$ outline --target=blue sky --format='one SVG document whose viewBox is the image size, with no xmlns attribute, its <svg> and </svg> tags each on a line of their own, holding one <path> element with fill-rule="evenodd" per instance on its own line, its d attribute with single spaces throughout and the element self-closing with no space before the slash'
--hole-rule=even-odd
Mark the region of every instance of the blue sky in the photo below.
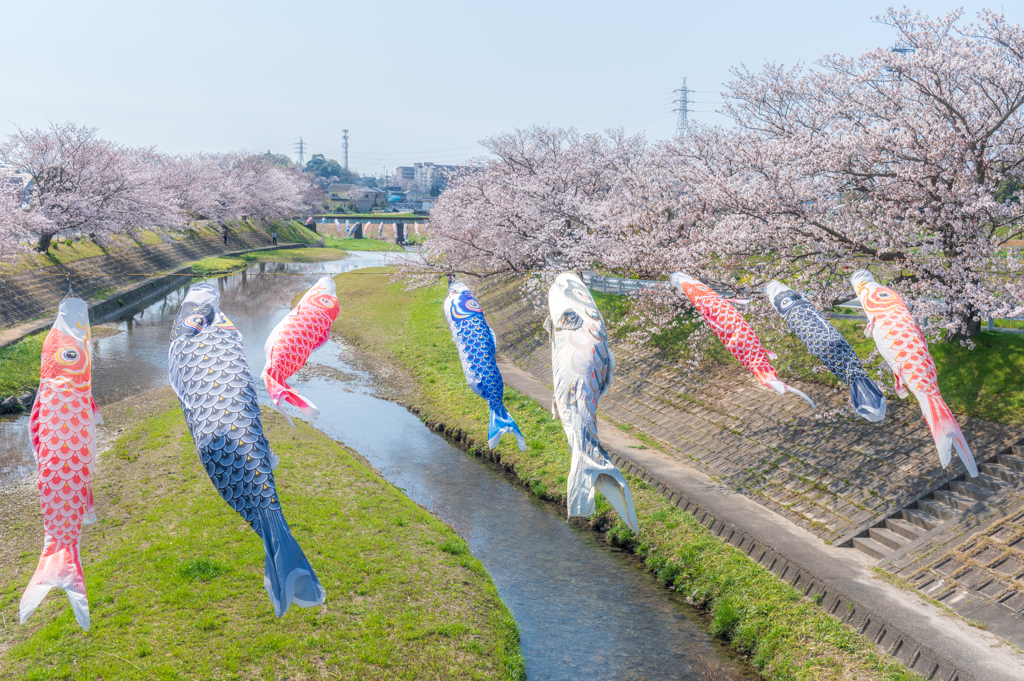
<svg viewBox="0 0 1024 681">
<path fill-rule="evenodd" d="M 455 163 L 482 152 L 476 141 L 491 134 L 533 124 L 574 125 L 586 131 L 622 126 L 658 139 L 673 134 L 673 91 L 687 75 L 696 119 L 716 123 L 721 89 L 732 65 L 809 62 L 828 52 L 853 54 L 894 43 L 893 31 L 870 20 L 889 6 L 887 2 L 605 2 L 601 1 L 433 2 L 220 1 L 157 3 L 57 0 L 46 3 L 7 3 L 0 16 L 4 65 L 0 71 L 0 135 L 64 118 L 99 127 L 103 136 L 131 145 L 154 145 L 165 152 L 265 150 L 291 154 L 300 135 L 312 151 L 341 159 L 342 127 L 350 129 L 350 166 L 370 175 L 417 161 Z M 933 16 L 957 6 L 928 0 L 911 6 Z M 1011 21 L 1022 21 L 1020 5 L 1004 7 Z M 981 7 L 1001 5 L 964 4 L 969 18 Z"/>
</svg>

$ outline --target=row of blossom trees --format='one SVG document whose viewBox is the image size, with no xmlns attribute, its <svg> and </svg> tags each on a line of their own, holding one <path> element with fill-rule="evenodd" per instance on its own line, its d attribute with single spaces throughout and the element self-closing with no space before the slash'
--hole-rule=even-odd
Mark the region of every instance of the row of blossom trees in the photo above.
<svg viewBox="0 0 1024 681">
<path fill-rule="evenodd" d="M 99 241 L 113 234 L 132 235 L 143 229 L 182 230 L 197 220 L 223 221 L 247 218 L 275 219 L 302 216 L 322 208 L 322 192 L 300 170 L 277 167 L 269 157 L 241 152 L 172 156 L 156 152 L 153 148 L 130 148 L 98 137 L 96 129 L 71 123 L 55 123 L 44 129 L 19 130 L 0 143 L 0 161 L 31 177 L 29 186 L 11 182 L 0 184 L 0 260 L 16 256 L 27 238 L 35 239 L 39 251 L 45 252 L 56 234 L 84 233 Z"/>
<path fill-rule="evenodd" d="M 767 65 L 760 73 L 738 68 L 725 94 L 731 127 L 692 126 L 685 138 L 658 143 L 619 134 L 583 135 L 573 130 L 536 128 L 490 138 L 484 144 L 493 155 L 452 180 L 432 213 L 433 235 L 426 254 L 430 269 L 512 274 L 543 272 L 552 258 L 568 269 L 600 268 L 655 279 L 679 268 L 723 288 L 756 287 L 779 277 L 827 308 L 851 297 L 847 276 L 865 266 L 916 302 L 915 314 L 938 319 L 954 338 L 977 332 L 981 315 L 1020 313 L 1024 300 L 1020 243 L 1024 230 L 1020 189 L 1024 175 L 1024 31 L 993 12 L 982 12 L 975 23 L 963 24 L 959 10 L 934 21 L 903 8 L 876 20 L 892 27 L 907 50 L 874 49 L 857 58 L 829 55 L 811 69 Z M 678 298 L 664 290 L 651 292 L 639 309 L 661 310 L 660 323 L 670 319 Z"/>
</svg>

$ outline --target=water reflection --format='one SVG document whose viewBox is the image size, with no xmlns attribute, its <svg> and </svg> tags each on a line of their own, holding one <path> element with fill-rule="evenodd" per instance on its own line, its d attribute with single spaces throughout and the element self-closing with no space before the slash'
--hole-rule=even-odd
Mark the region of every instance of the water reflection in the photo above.
<svg viewBox="0 0 1024 681">
<path fill-rule="evenodd" d="M 374 397 L 370 377 L 346 363 L 344 349 L 332 341 L 315 353 L 310 363 L 335 370 L 330 378 L 310 366 L 291 383 L 322 410 L 314 423 L 319 429 L 359 451 L 387 478 L 418 502 L 456 528 L 488 570 L 521 629 L 522 645 L 531 679 L 655 680 L 756 678 L 724 645 L 709 638 L 690 607 L 664 589 L 632 560 L 608 548 L 603 541 L 566 523 L 563 514 L 512 485 L 491 467 L 449 445 L 402 407 Z M 258 264 L 243 273 L 220 278 L 221 307 L 241 332 L 252 375 L 258 376 L 264 364 L 263 342 L 288 309 L 294 296 L 326 272 L 340 272 L 382 264 L 381 254 L 359 253 L 343 261 L 311 264 Z M 184 287 L 120 322 L 118 334 L 94 341 L 94 392 L 101 405 L 167 383 L 168 330 L 184 295 Z M 7 481 L 27 475 L 32 465 L 26 418 L 0 420 L 1 474 Z M 259 383 L 261 401 L 269 402 L 263 386 Z"/>
</svg>

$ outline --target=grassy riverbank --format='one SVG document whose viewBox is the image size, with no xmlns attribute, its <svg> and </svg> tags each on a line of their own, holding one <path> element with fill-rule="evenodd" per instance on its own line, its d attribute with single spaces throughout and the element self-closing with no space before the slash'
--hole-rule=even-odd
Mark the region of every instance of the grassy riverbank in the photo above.
<svg viewBox="0 0 1024 681">
<path fill-rule="evenodd" d="M 611 525 L 610 538 L 633 549 L 660 578 L 713 612 L 713 631 L 730 639 L 736 648 L 751 655 L 751 661 L 767 679 L 818 681 L 824 679 L 913 679 L 918 678 L 897 663 L 877 653 L 871 643 L 800 596 L 798 592 L 735 549 L 718 540 L 693 518 L 675 507 L 643 481 L 633 477 L 631 486 L 642 530 L 634 537 L 600 496 L 594 524 Z M 446 430 L 468 443 L 472 452 L 486 453 L 487 405 L 467 388 L 458 355 L 442 316 L 443 286 L 406 293 L 380 270 L 360 270 L 360 276 L 342 275 L 336 278 L 342 308 L 334 329 L 352 344 L 383 359 L 389 365 L 402 367 L 416 384 L 411 404 L 429 424 L 444 424 Z M 530 450 L 521 453 L 508 437 L 493 454 L 536 495 L 563 505 L 570 455 L 562 429 L 544 407 L 508 388 L 505 401 L 526 436 Z"/>
<path fill-rule="evenodd" d="M 240 255 L 238 258 L 246 263 L 261 262 L 280 262 L 285 263 L 308 262 L 321 262 L 341 260 L 349 256 L 346 252 L 338 248 L 294 248 L 290 249 L 279 249 L 263 251 L 254 251 Z"/>
<path fill-rule="evenodd" d="M 405 250 L 397 244 L 385 241 L 369 238 L 358 239 L 350 238 L 339 238 L 331 236 L 326 236 L 325 240 L 328 247 L 354 251 L 386 251 L 401 252 Z"/>
<path fill-rule="evenodd" d="M 76 627 L 65 595 L 54 589 L 25 626 L 16 625 L 19 598 L 38 560 L 41 531 L 37 493 L 32 486 L 7 495 L 0 511 L 0 608 L 7 626 L 0 631 L 0 677 L 26 679 L 102 678 L 107 679 L 194 678 L 525 679 L 516 626 L 484 568 L 453 531 L 376 474 L 350 451 L 300 421 L 292 430 L 278 413 L 264 409 L 266 432 L 281 461 L 275 480 L 293 532 L 327 590 L 327 602 L 318 608 L 293 608 L 277 620 L 263 587 L 264 550 L 258 536 L 216 494 L 199 462 L 174 395 L 166 387 L 104 409 L 108 430 L 121 434 L 97 467 L 94 488 L 99 523 L 84 530 L 82 550 L 92 621 L 87 634 Z"/>
<path fill-rule="evenodd" d="M 0 398 L 21 393 L 23 386 L 38 386 L 40 377 L 40 354 L 47 331 L 42 331 L 26 337 L 10 345 L 0 348 Z"/>
<path fill-rule="evenodd" d="M 1021 378 L 1024 374 L 1024 335 L 985 331 L 974 336 L 975 349 L 971 349 L 955 343 L 933 342 L 928 345 L 934 361 L 943 398 L 954 412 L 995 422 L 1024 426 L 1024 392 Z M 777 323 L 769 323 L 755 315 L 746 315 L 765 346 L 779 355 L 773 364 L 783 378 L 795 378 L 833 387 L 840 383 L 830 372 L 817 370 L 821 365 L 800 340 Z M 606 319 L 613 336 L 622 339 L 632 328 L 625 322 L 630 304 L 629 297 L 594 293 L 594 298 Z M 874 341 L 863 334 L 866 322 L 833 318 L 832 323 L 849 342 L 863 360 L 875 350 Z M 670 360 L 690 350 L 687 340 L 695 324 L 660 333 L 653 342 Z M 740 365 L 713 336 L 699 350 L 703 358 L 725 364 Z M 869 365 L 869 373 L 878 380 L 882 359 L 878 357 Z M 883 382 L 892 387 L 891 373 L 886 368 L 882 373 Z"/>
</svg>

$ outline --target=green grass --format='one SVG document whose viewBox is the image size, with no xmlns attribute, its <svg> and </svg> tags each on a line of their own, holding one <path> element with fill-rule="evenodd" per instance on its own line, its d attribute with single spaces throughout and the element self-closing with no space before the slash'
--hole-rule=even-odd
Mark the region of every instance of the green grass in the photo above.
<svg viewBox="0 0 1024 681">
<path fill-rule="evenodd" d="M 339 260 L 346 258 L 348 253 L 336 248 L 293 248 L 291 249 L 280 249 L 260 251 L 255 251 L 239 255 L 238 258 L 248 263 L 257 262 L 319 262 Z"/>
<path fill-rule="evenodd" d="M 20 395 L 23 391 L 23 386 L 28 385 L 34 387 L 38 386 L 40 378 L 40 356 L 43 342 L 48 331 L 41 331 L 24 338 L 10 345 L 0 348 L 0 398 L 12 395 Z"/>
<path fill-rule="evenodd" d="M 955 413 L 1016 426 L 1024 426 L 1024 335 L 982 331 L 973 338 L 975 348 L 971 349 L 955 343 L 931 342 L 929 348 L 936 365 L 940 390 L 945 401 Z M 829 371 L 814 371 L 821 366 L 796 336 L 783 328 L 779 317 L 747 314 L 746 317 L 766 347 L 779 355 L 772 363 L 783 379 L 794 378 L 835 387 L 840 383 Z M 739 364 L 712 335 L 694 349 L 686 341 L 698 322 L 690 321 L 680 328 L 663 331 L 650 341 L 671 360 L 687 352 L 695 352 L 703 357 L 724 364 Z M 594 292 L 594 298 L 606 319 L 612 336 L 622 340 L 631 329 L 628 322 L 629 298 Z M 863 360 L 875 349 L 874 341 L 864 336 L 865 321 L 832 319 L 832 323 L 849 342 Z M 869 367 L 869 374 L 877 378 L 882 359 L 878 356 Z M 882 374 L 888 385 L 892 385 L 891 373 L 886 369 Z"/>
<path fill-rule="evenodd" d="M 79 630 L 64 594 L 54 589 L 26 625 L 16 626 L 18 600 L 39 556 L 37 506 L 13 537 L 15 559 L 0 562 L 0 605 L 7 623 L 0 640 L 0 677 L 24 679 L 277 679 L 340 678 L 363 679 L 525 679 L 516 625 L 484 568 L 454 532 L 328 437 L 301 422 L 292 430 L 278 413 L 264 412 L 267 435 L 282 461 L 275 475 L 280 498 L 292 530 L 327 592 L 326 604 L 312 608 L 293 607 L 277 620 L 263 586 L 264 549 L 260 538 L 217 496 L 200 464 L 173 393 L 164 389 L 132 401 L 152 411 L 134 425 L 125 418 L 135 405 L 108 409 L 108 422 L 126 428 L 101 468 L 94 487 L 99 523 L 85 529 L 82 554 L 91 614 L 90 632 Z"/>
<path fill-rule="evenodd" d="M 353 251 L 391 251 L 400 252 L 404 250 L 402 247 L 390 242 L 368 238 L 361 239 L 345 238 L 339 238 L 328 236 L 324 238 L 327 247 Z"/>
<path fill-rule="evenodd" d="M 825 613 L 767 570 L 712 535 L 690 515 L 682 512 L 640 479 L 631 478 L 631 488 L 642 532 L 634 537 L 599 493 L 593 524 L 610 527 L 609 539 L 633 550 L 664 581 L 712 612 L 712 629 L 731 640 L 734 648 L 749 654 L 752 662 L 766 679 L 793 681 L 831 679 L 884 679 L 893 681 L 919 678 L 897 663 L 877 653 L 870 642 Z M 334 330 L 356 346 L 408 371 L 418 388 L 413 406 L 424 420 L 465 436 L 471 452 L 486 454 L 488 415 L 486 404 L 467 387 L 457 352 L 440 310 L 445 293 L 443 286 L 409 292 L 391 283 L 386 270 L 360 270 L 360 276 L 336 276 L 341 311 Z M 540 404 L 506 387 L 505 403 L 525 434 L 530 449 L 521 453 L 508 437 L 489 455 L 498 457 L 532 493 L 563 505 L 571 457 L 562 428 Z"/>
<path fill-rule="evenodd" d="M 248 263 L 244 260 L 240 258 L 228 257 L 211 257 L 192 263 L 192 271 L 197 274 L 216 274 L 234 271 L 245 268 Z"/>
</svg>

